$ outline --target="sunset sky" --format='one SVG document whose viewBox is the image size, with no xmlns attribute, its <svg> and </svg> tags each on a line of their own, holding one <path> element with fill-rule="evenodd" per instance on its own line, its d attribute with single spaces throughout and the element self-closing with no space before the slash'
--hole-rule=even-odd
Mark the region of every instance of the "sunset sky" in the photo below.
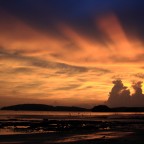
<svg viewBox="0 0 144 144">
<path fill-rule="evenodd" d="M 95 105 L 104 103 L 107 99 L 113 85 L 112 80 L 121 79 L 126 87 L 127 85 L 133 94 L 133 90 L 131 84 L 133 81 L 143 81 L 144 77 L 144 4 L 144 0 L 0 0 L 0 106 L 22 103 L 41 103 L 53 105 L 63 105 L 74 106 L 91 107 Z"/>
</svg>

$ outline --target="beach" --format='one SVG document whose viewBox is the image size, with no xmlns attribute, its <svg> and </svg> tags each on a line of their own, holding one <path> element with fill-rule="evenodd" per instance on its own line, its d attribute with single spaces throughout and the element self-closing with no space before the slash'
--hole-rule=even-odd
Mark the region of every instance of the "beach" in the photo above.
<svg viewBox="0 0 144 144">
<path fill-rule="evenodd" d="M 138 144 L 142 144 L 144 139 L 143 135 L 144 131 L 144 124 L 143 113 L 97 113 L 81 113 L 73 112 L 69 114 L 69 112 L 28 112 L 6 111 L 2 111 L 0 116 L 0 143 L 5 144 L 34 144 L 32 143 L 41 144 L 56 144 L 60 143 L 65 144 L 74 144 L 72 143 L 81 144 L 91 144 L 95 143 L 102 144 L 131 144 L 133 143 Z"/>
<path fill-rule="evenodd" d="M 129 144 L 134 144 L 132 143 L 139 144 L 143 144 L 143 139 L 144 141 L 143 134 L 144 131 L 138 131 L 133 130 L 135 131 L 101 131 L 97 132 L 93 131 L 74 131 L 60 132 L 45 134 L 40 133 L 38 134 L 30 134 L 12 135 L 8 135 L 0 136 L 0 143 L 9 144 L 34 144 L 32 143 L 39 144 L 55 144 L 59 143 L 66 144 L 75 144 L 73 143 L 82 144 L 92 144 L 96 143 L 101 144 L 109 144 L 107 143 L 116 144 L 124 144 L 122 143 Z"/>
</svg>

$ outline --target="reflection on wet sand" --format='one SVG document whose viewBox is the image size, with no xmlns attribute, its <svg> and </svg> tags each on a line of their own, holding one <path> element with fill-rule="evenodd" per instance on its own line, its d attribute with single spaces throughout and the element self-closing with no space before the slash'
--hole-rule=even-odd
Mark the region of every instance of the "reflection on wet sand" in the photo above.
<svg viewBox="0 0 144 144">
<path fill-rule="evenodd" d="M 25 122 L 19 122 L 21 121 L 15 122 L 4 122 L 6 121 L 1 122 L 1 131 L 3 128 L 3 135 L 0 135 L 0 143 L 9 144 L 29 144 L 33 143 L 40 144 L 56 144 L 60 143 L 65 144 L 71 144 L 75 143 L 79 144 L 92 143 L 96 143 L 96 142 L 101 144 L 109 142 L 112 144 L 114 143 L 118 144 L 123 143 L 130 144 L 135 141 L 140 140 L 144 140 L 143 135 L 144 130 L 143 125 L 144 127 L 144 122 L 142 121 L 138 123 L 135 121 L 127 122 L 129 121 L 89 121 L 67 120 L 45 120 L 45 119 L 42 121 L 29 122 L 31 121 Z"/>
<path fill-rule="evenodd" d="M 65 138 L 66 139 L 56 141 L 55 143 L 63 143 L 76 142 L 90 140 L 98 140 L 102 139 L 100 140 L 106 139 L 104 140 L 108 139 L 106 140 L 110 139 L 114 139 L 119 138 L 130 135 L 131 134 L 133 134 L 133 132 L 126 132 L 110 131 L 107 131 L 103 132 L 98 132 L 90 134 L 84 134 L 76 135 Z"/>
<path fill-rule="evenodd" d="M 33 115 L 28 117 L 26 112 L 26 115 L 20 115 L 8 117 L 0 117 L 0 144 L 34 144 L 32 143 L 39 144 L 74 144 L 72 143 L 81 144 L 90 144 L 88 143 L 107 144 L 130 144 L 134 143 L 143 144 L 141 141 L 143 142 L 144 138 L 143 136 L 144 130 L 144 116 L 142 113 L 132 114 L 134 113 L 128 114 L 109 114 L 105 115 L 105 113 L 100 115 L 93 112 L 93 116 L 87 114 L 82 116 L 84 118 L 78 117 L 70 117 L 67 115 L 62 116 L 60 115 L 55 116 L 55 118 L 48 115 L 42 116 L 37 113 L 36 118 L 33 118 Z"/>
<path fill-rule="evenodd" d="M 132 144 L 134 143 L 139 144 L 143 144 L 143 136 L 142 131 L 138 132 L 138 131 L 133 132 L 129 131 L 102 131 L 98 132 L 90 131 L 69 131 L 67 132 L 60 132 L 44 134 L 30 134 L 18 135 L 14 135 L 0 136 L 0 143 L 9 144 L 34 144 L 32 143 L 39 144 L 80 144 L 121 144 Z"/>
</svg>

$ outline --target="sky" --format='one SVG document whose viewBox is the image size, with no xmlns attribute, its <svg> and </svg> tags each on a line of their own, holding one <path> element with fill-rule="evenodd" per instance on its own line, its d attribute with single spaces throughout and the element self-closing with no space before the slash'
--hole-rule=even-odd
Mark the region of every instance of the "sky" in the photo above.
<svg viewBox="0 0 144 144">
<path fill-rule="evenodd" d="M 144 68 L 143 64 L 144 58 L 144 21 L 143 17 L 144 13 L 144 1 L 140 0 L 0 0 L 0 100 L 0 106 L 22 103 L 41 103 L 53 105 L 63 105 L 74 106 L 91 107 L 98 104 L 103 104 L 108 100 L 109 94 L 113 86 L 113 81 L 120 79 L 124 82 L 122 83 L 129 88 L 131 94 L 134 92 L 132 84 L 138 81 L 143 81 L 144 77 Z M 144 89 L 143 84 L 141 84 L 143 89 Z"/>
</svg>

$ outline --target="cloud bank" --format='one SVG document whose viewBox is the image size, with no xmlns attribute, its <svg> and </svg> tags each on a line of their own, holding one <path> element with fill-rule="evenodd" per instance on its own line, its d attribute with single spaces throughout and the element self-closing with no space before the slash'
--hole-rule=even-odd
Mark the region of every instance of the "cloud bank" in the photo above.
<svg viewBox="0 0 144 144">
<path fill-rule="evenodd" d="M 114 81 L 113 82 L 114 86 L 113 87 L 110 93 L 109 92 L 109 97 L 107 101 L 107 105 L 111 107 L 143 107 L 144 105 L 144 94 L 142 92 L 142 83 L 141 81 L 135 82 L 133 82 L 132 87 L 134 89 L 134 93 L 132 94 L 130 94 L 130 90 L 125 86 L 123 84 L 121 80 L 116 80 Z"/>
</svg>

